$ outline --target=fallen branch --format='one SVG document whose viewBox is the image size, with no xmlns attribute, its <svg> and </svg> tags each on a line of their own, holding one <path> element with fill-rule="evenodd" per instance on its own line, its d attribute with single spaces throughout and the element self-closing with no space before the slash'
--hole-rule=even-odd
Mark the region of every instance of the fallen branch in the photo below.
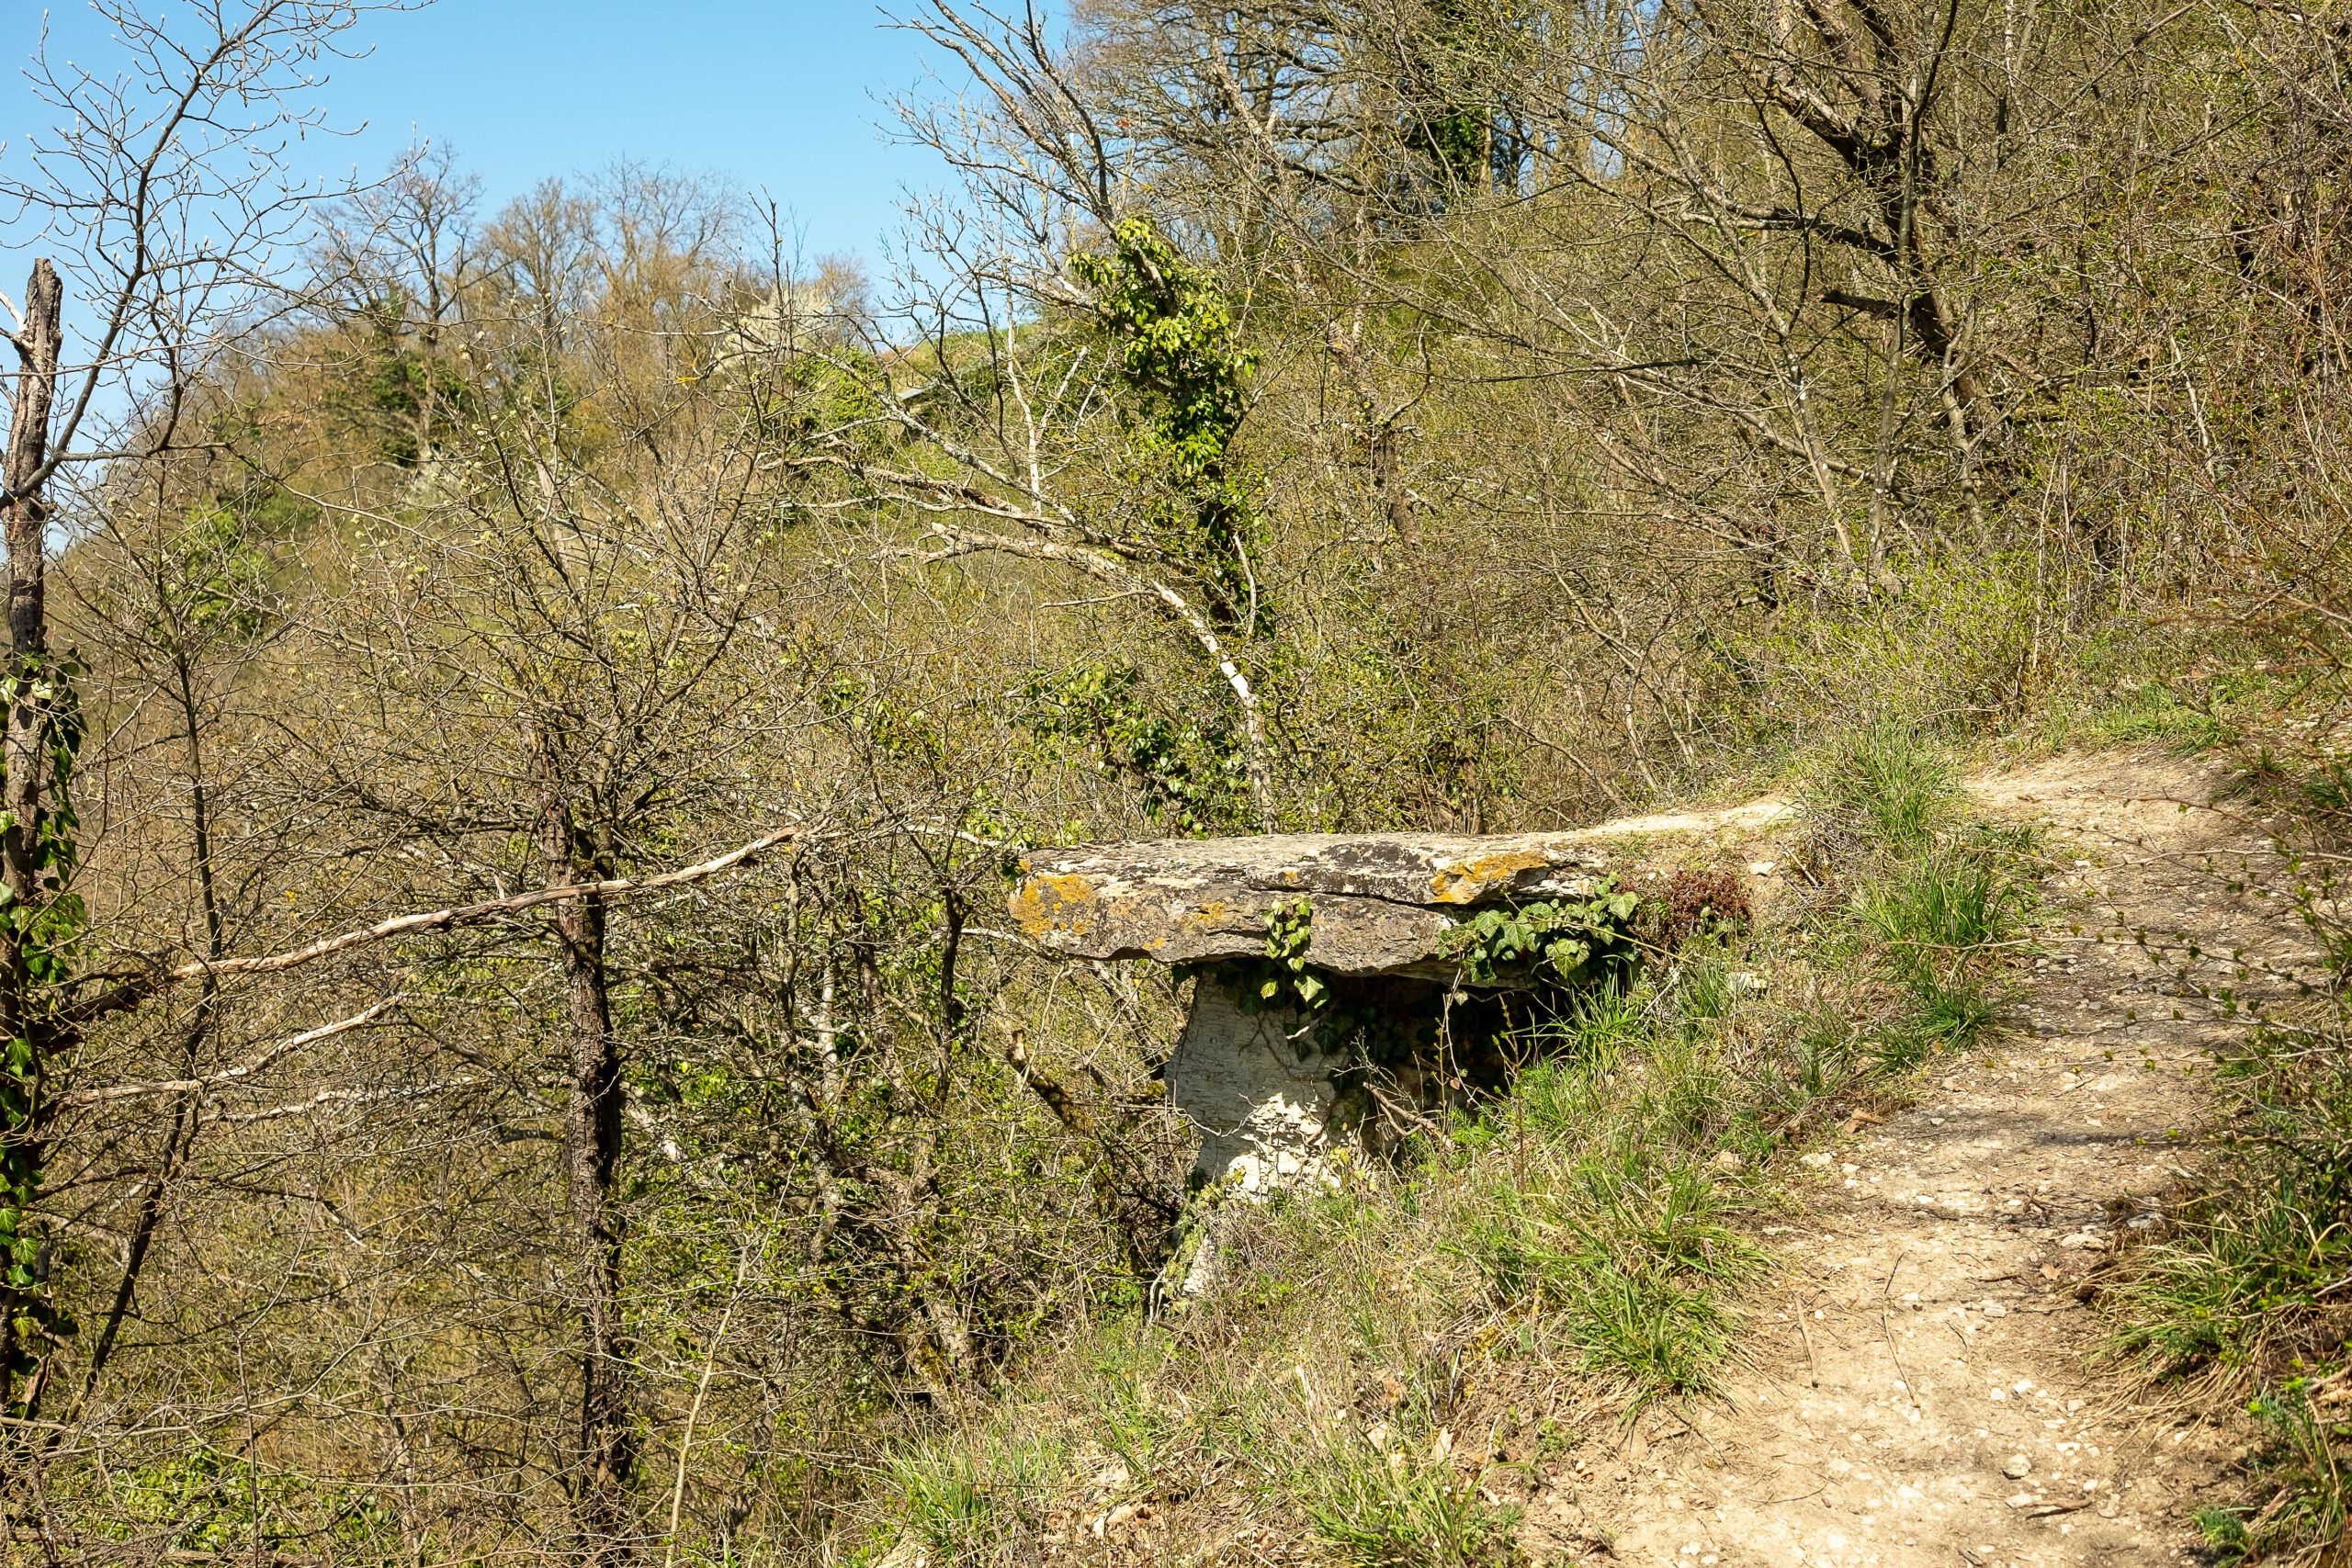
<svg viewBox="0 0 2352 1568">
<path fill-rule="evenodd" d="M 767 852 L 797 839 L 798 829 L 786 829 L 763 837 L 713 859 L 650 877 L 616 878 L 543 888 L 503 898 L 397 917 L 288 951 L 246 958 L 192 961 L 131 980 L 63 1010 L 66 1021 L 77 1024 L 134 1007 L 164 989 L 209 976 L 218 977 L 283 973 L 339 953 L 393 939 L 473 925 L 565 900 L 591 897 L 616 898 L 654 892 L 695 883 L 750 863 Z"/>
<path fill-rule="evenodd" d="M 254 1060 L 204 1077 L 114 1086 L 105 1089 L 75 1091 L 58 1096 L 55 1103 L 67 1106 L 96 1104 L 123 1100 L 203 1092 L 227 1086 L 261 1072 L 304 1047 L 370 1023 L 405 998 L 395 997 L 380 1001 L 353 1017 L 292 1036 Z"/>
</svg>

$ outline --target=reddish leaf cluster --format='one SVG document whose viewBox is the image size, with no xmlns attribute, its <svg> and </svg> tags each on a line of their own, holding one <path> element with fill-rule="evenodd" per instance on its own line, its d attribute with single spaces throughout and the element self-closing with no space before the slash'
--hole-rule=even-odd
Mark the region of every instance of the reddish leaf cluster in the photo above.
<svg viewBox="0 0 2352 1568">
<path fill-rule="evenodd" d="M 1684 870 L 1672 873 L 1659 888 L 1646 893 L 1637 919 L 1638 935 L 1645 944 L 1657 950 L 1674 950 L 1695 936 L 1746 929 L 1753 916 L 1747 890 L 1736 874 L 1724 870 Z"/>
</svg>

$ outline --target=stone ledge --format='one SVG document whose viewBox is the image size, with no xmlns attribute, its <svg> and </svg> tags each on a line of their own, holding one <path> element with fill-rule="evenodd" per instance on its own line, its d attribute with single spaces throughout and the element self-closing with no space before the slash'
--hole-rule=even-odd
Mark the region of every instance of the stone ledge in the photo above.
<svg viewBox="0 0 2352 1568">
<path fill-rule="evenodd" d="M 1467 912 L 1485 904 L 1589 896 L 1602 875 L 1640 863 L 1611 850 L 1625 840 L 1766 828 L 1787 814 L 1781 803 L 1767 800 L 1728 811 L 1635 818 L 1568 832 L 1485 837 L 1421 834 L 1280 835 L 1210 840 L 1169 840 L 1038 851 L 1027 857 L 1009 908 L 1024 932 L 1040 945 L 1070 957 L 1196 963 L 1263 956 L 1270 914 L 1304 895 L 1313 906 L 1308 962 L 1340 976 L 1437 974 L 1437 940 Z"/>
</svg>

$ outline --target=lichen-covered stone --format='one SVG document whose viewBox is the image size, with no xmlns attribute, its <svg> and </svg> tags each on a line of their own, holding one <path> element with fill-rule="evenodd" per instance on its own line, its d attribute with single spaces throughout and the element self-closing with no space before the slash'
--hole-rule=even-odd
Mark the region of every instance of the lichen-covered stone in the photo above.
<svg viewBox="0 0 2352 1568">
<path fill-rule="evenodd" d="M 1261 956 L 1272 910 L 1305 895 L 1312 907 L 1310 964 L 1343 976 L 1437 972 L 1437 941 L 1466 910 L 1480 904 L 1589 895 L 1610 860 L 1588 833 L 1489 837 L 1402 834 L 1283 835 L 1206 840 L 1168 840 L 1037 852 L 1029 858 L 1010 909 L 1024 931 L 1040 944 L 1071 956 L 1098 959 L 1147 957 L 1171 964 Z"/>
<path fill-rule="evenodd" d="M 1196 1177 L 1213 1198 L 1177 1274 L 1183 1295 L 1213 1289 L 1220 1271 L 1223 1224 L 1215 1204 L 1228 1197 L 1248 1202 L 1331 1179 L 1334 1149 L 1351 1144 L 1375 1153 L 1390 1110 L 1410 1116 L 1455 1102 L 1480 1077 L 1476 1064 L 1458 1048 L 1433 1057 L 1416 1038 L 1435 1032 L 1450 1002 L 1474 1010 L 1493 1002 L 1459 994 L 1459 963 L 1439 958 L 1440 938 L 1480 906 L 1590 897 L 1612 872 L 1631 886 L 1663 874 L 1644 840 L 1755 831 L 1787 815 L 1783 803 L 1767 800 L 1724 812 L 1651 817 L 1564 833 L 1486 837 L 1417 834 L 1297 835 L 1086 846 L 1034 852 L 1009 903 L 1014 920 L 1039 945 L 1074 958 L 1152 959 L 1169 964 L 1238 964 L 1194 985 L 1187 1030 L 1165 1069 L 1170 1100 L 1200 1134 Z M 1227 985 L 1257 983 L 1247 961 L 1266 959 L 1274 912 L 1302 897 L 1310 905 L 1307 948 L 1296 956 L 1329 979 L 1331 1006 L 1386 1018 L 1406 1048 L 1380 1065 L 1358 1063 L 1344 1090 L 1339 1076 L 1351 1065 L 1315 1048 L 1315 1020 L 1284 1004 L 1244 1012 Z M 1352 1102 L 1376 1100 L 1385 1109 L 1376 1117 Z"/>
</svg>

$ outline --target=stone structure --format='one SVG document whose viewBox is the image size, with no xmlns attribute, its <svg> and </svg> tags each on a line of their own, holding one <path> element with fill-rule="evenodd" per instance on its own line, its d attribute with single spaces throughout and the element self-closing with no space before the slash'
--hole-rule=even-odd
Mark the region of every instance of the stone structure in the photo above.
<svg viewBox="0 0 2352 1568">
<path fill-rule="evenodd" d="M 1725 812 L 1635 818 L 1569 832 L 1499 837 L 1405 834 L 1272 836 L 1080 847 L 1033 853 L 1009 905 L 1017 923 L 1041 947 L 1078 959 L 1148 959 L 1200 969 L 1188 1022 L 1164 1073 L 1172 1103 L 1201 1133 L 1195 1179 L 1213 1193 L 1253 1198 L 1331 1179 L 1333 1152 L 1352 1143 L 1379 1151 L 1395 1118 L 1442 1104 L 1476 1084 L 1479 1064 L 1431 1050 L 1444 1010 L 1500 1013 L 1494 998 L 1466 998 L 1459 966 L 1441 951 L 1445 934 L 1484 908 L 1591 897 L 1606 876 L 1636 892 L 1680 856 L 1658 853 L 1663 839 L 1748 834 L 1778 823 L 1789 808 L 1771 799 Z M 1322 1048 L 1316 1017 L 1282 1002 L 1252 1011 L 1276 917 L 1304 902 L 1308 911 L 1303 961 L 1349 1018 L 1383 1020 L 1390 1044 L 1405 1043 L 1375 1076 Z M 1178 1260 L 1185 1294 L 1204 1290 L 1216 1275 L 1217 1227 L 1212 1215 L 1193 1253 Z"/>
<path fill-rule="evenodd" d="M 1011 910 L 1029 936 L 1054 951 L 1080 958 L 1149 958 L 1174 964 L 1263 956 L 1270 915 L 1304 896 L 1314 910 L 1308 962 L 1336 976 L 1417 975 L 1437 980 L 1452 974 L 1437 954 L 1437 941 L 1465 912 L 1478 905 L 1587 895 L 1611 861 L 1588 829 L 1575 833 L 1476 838 L 1428 835 L 1277 835 L 1241 839 L 1157 841 L 1037 852 L 1027 863 Z"/>
<path fill-rule="evenodd" d="M 1205 977 L 1198 985 L 1183 1034 L 1164 1072 L 1171 1102 L 1195 1125 L 1202 1138 L 1194 1168 L 1204 1181 L 1226 1181 L 1235 1190 L 1255 1198 L 1315 1179 L 1324 1170 L 1323 1157 L 1333 1143 L 1337 1079 L 1313 1038 L 1313 1021 L 1288 1008 L 1246 1014 L 1229 992 Z"/>
<path fill-rule="evenodd" d="M 1376 1141 L 1381 1130 L 1334 1075 L 1349 1066 L 1320 1052 L 1312 1019 L 1290 1008 L 1247 1012 L 1218 977 L 1219 967 L 1265 960 L 1272 917 L 1304 899 L 1311 913 L 1305 961 L 1355 1012 L 1388 1012 L 1406 1033 L 1420 1028 L 1431 1035 L 1445 996 L 1461 979 L 1439 948 L 1442 936 L 1482 907 L 1590 897 L 1604 875 L 1635 890 L 1658 862 L 1642 851 L 1663 836 L 1768 828 L 1786 808 L 1770 800 L 1725 813 L 1633 819 L 1570 832 L 1499 837 L 1403 834 L 1273 836 L 1080 847 L 1033 853 L 1010 903 L 1015 920 L 1040 946 L 1078 959 L 1152 959 L 1204 967 L 1185 1031 L 1165 1071 L 1172 1103 L 1200 1128 L 1199 1179 L 1257 1195 L 1324 1177 L 1328 1153 L 1361 1126 Z M 1426 1105 L 1460 1088 L 1464 1067 L 1407 1059 L 1393 1066 L 1390 1104 Z"/>
</svg>

